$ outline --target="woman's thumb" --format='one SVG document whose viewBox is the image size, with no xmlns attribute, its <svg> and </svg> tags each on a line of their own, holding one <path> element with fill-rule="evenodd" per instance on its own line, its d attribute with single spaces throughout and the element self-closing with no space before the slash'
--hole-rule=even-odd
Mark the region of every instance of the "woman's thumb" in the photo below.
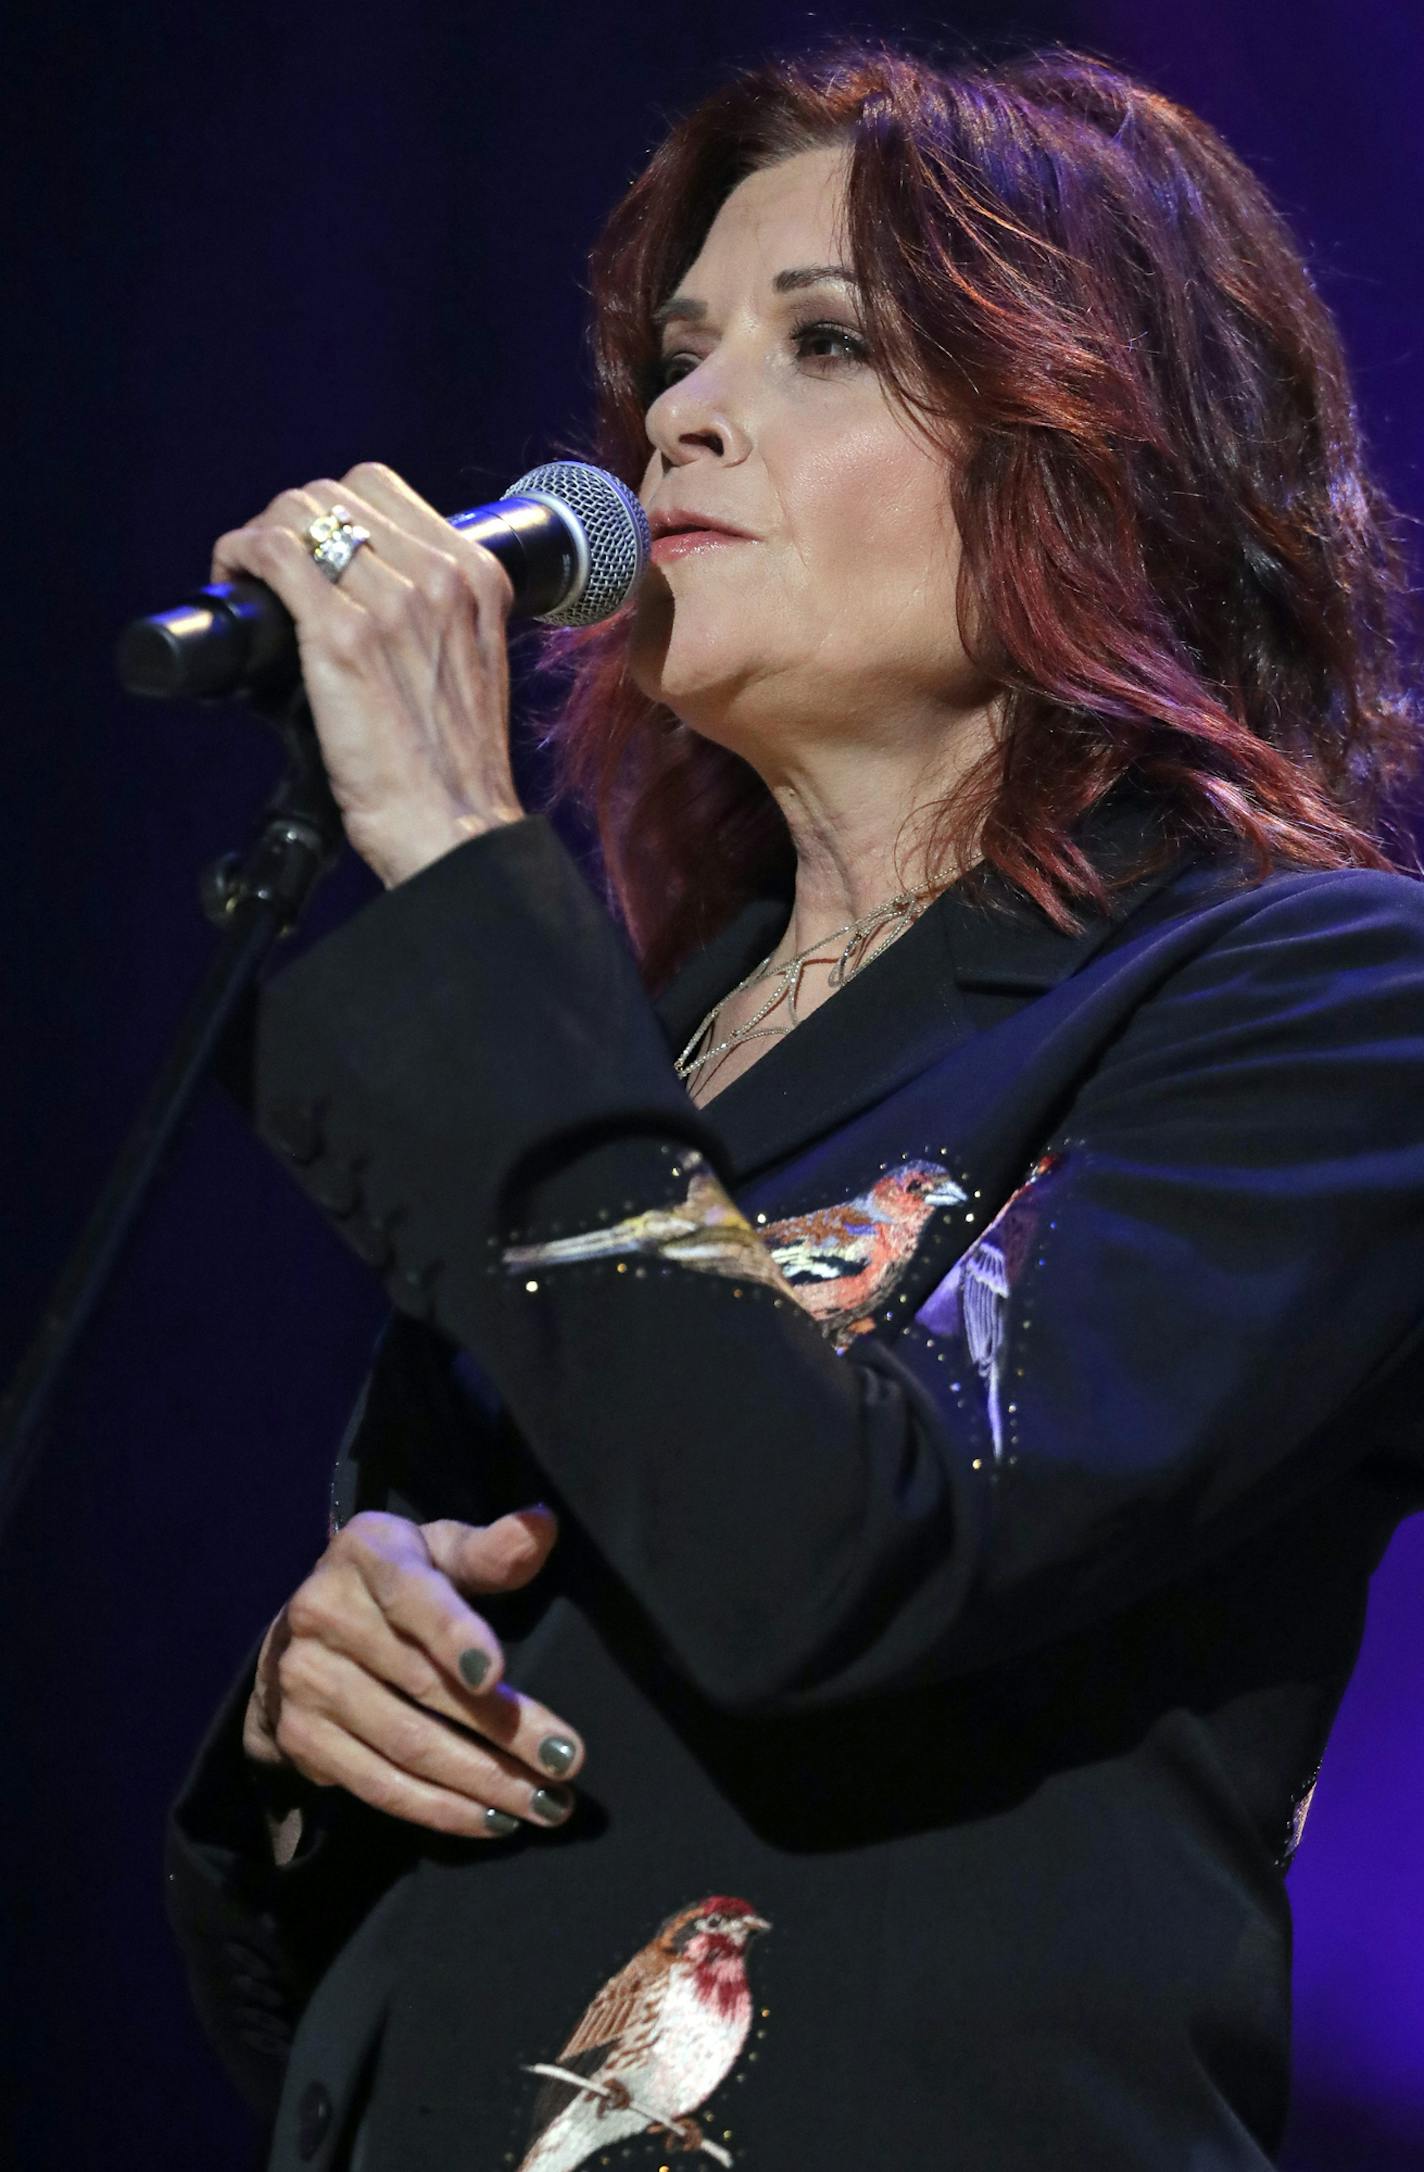
<svg viewBox="0 0 1424 2172">
<path fill-rule="evenodd" d="M 458 1587 L 469 1593 L 489 1593 L 522 1588 L 542 1569 L 558 1536 L 557 1518 L 547 1505 L 539 1503 L 503 1515 L 485 1527 L 449 1519 L 440 1519 L 420 1526 L 432 1563 Z"/>
</svg>

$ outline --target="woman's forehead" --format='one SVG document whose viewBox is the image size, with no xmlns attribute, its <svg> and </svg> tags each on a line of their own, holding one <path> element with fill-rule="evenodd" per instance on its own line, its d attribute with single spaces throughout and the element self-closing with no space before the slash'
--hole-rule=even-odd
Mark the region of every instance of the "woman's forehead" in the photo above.
<svg viewBox="0 0 1424 2172">
<path fill-rule="evenodd" d="M 694 293 L 698 276 L 753 272 L 768 283 L 781 271 L 812 265 L 834 265 L 844 262 L 843 226 L 846 152 L 839 146 L 803 151 L 745 176 L 720 205 L 698 253 L 679 285 Z"/>
</svg>

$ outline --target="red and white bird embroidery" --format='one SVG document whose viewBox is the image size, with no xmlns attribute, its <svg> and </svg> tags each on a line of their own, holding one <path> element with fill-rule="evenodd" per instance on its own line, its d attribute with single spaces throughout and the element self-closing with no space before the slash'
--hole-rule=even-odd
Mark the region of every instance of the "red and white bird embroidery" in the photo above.
<svg viewBox="0 0 1424 2172">
<path fill-rule="evenodd" d="M 535 2105 L 531 2139 L 517 2172 L 570 2172 L 590 2155 L 642 2132 L 659 2134 L 682 2152 L 702 2150 L 704 2136 L 693 2114 L 731 2072 L 746 2040 L 754 2011 L 744 1952 L 750 1938 L 771 1927 L 748 1903 L 715 1895 L 668 1917 L 654 1937 L 597 1994 L 554 2062 L 529 2069 L 547 2077 Z M 726 2151 L 708 2150 L 727 2163 Z"/>
<path fill-rule="evenodd" d="M 596 1260 L 651 1256 L 697 1270 L 768 1283 L 795 1298 L 841 1349 L 873 1326 L 872 1314 L 887 1299 L 914 1254 L 934 1209 L 957 1204 L 967 1195 L 940 1164 L 910 1160 L 883 1172 L 867 1190 L 847 1201 L 753 1227 L 700 1156 L 690 1151 L 684 1158 L 691 1178 L 684 1199 L 575 1236 L 505 1249 L 504 1266 L 519 1271 Z"/>
</svg>

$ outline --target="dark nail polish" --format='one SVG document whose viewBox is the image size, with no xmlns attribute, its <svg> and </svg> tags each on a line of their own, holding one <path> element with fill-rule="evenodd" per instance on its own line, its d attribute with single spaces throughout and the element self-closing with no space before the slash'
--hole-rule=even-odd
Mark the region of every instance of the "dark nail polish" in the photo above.
<svg viewBox="0 0 1424 2172">
<path fill-rule="evenodd" d="M 480 1648 L 470 1648 L 461 1654 L 458 1663 L 460 1672 L 467 1685 L 474 1689 L 478 1689 L 488 1674 L 491 1663 L 489 1655 Z"/>
<path fill-rule="evenodd" d="M 490 1806 L 484 1813 L 484 1826 L 491 1835 L 498 1837 L 506 1837 L 518 1829 L 519 1821 L 517 1817 Z"/>
<path fill-rule="evenodd" d="M 566 1738 L 551 1734 L 540 1743 L 537 1752 L 538 1760 L 545 1769 L 557 1777 L 561 1777 L 569 1770 L 575 1759 L 577 1753 L 575 1744 Z"/>
<path fill-rule="evenodd" d="M 545 1822 L 554 1823 L 562 1822 L 572 1807 L 572 1796 L 569 1790 L 562 1788 L 541 1788 L 533 1792 L 530 1806 L 533 1813 Z"/>
</svg>

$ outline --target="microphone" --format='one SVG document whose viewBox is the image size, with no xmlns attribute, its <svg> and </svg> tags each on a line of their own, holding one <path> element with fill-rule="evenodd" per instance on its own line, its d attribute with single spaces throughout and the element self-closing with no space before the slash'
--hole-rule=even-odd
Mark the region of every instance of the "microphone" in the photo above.
<svg viewBox="0 0 1424 2172">
<path fill-rule="evenodd" d="M 620 480 L 594 465 L 567 461 L 544 464 L 522 475 L 497 501 L 451 516 L 450 525 L 494 553 L 514 586 L 513 612 L 552 625 L 589 626 L 615 613 L 645 572 L 650 549 L 649 523 L 637 498 Z M 299 651 L 292 616 L 266 583 L 243 577 L 205 587 L 173 609 L 133 621 L 121 635 L 116 658 L 119 681 L 128 692 L 155 698 L 219 698 L 247 691 L 280 692 L 299 677 Z"/>
</svg>

